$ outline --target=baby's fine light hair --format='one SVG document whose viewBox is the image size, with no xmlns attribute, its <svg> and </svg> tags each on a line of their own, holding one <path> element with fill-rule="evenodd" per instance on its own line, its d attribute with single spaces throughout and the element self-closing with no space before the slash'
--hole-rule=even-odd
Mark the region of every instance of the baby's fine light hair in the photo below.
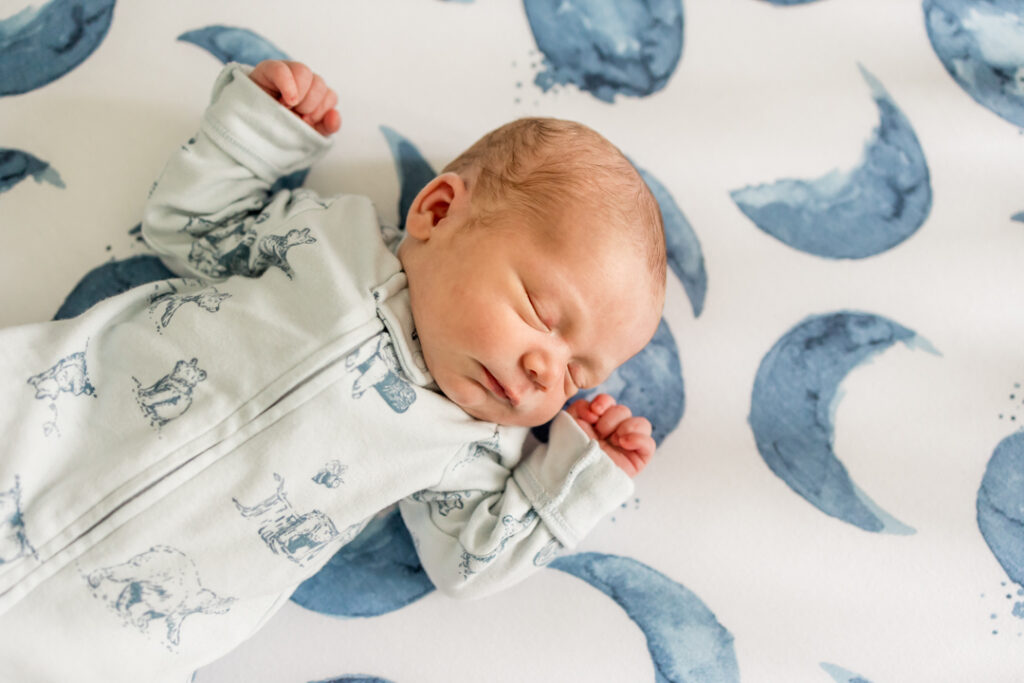
<svg viewBox="0 0 1024 683">
<path fill-rule="evenodd" d="M 472 191 L 474 219 L 484 224 L 492 223 L 512 212 L 538 225 L 557 228 L 566 212 L 588 209 L 584 216 L 592 217 L 593 224 L 586 227 L 597 238 L 623 239 L 645 252 L 649 272 L 659 293 L 663 291 L 666 271 L 666 250 L 662 216 L 656 200 L 637 170 L 618 148 L 594 130 L 575 122 L 550 118 L 523 118 L 507 124 L 485 135 L 443 169 L 460 175 Z"/>
</svg>

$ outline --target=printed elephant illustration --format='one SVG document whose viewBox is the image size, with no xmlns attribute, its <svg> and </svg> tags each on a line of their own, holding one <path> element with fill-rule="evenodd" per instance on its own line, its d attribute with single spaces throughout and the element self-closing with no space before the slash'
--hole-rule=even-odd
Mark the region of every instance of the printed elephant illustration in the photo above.
<svg viewBox="0 0 1024 683">
<path fill-rule="evenodd" d="M 223 598 L 202 586 L 195 563 L 183 552 L 170 546 L 157 545 L 123 563 L 89 573 L 86 579 L 95 596 L 101 599 L 128 623 L 143 632 L 148 632 L 150 624 L 155 621 L 164 621 L 167 643 L 177 646 L 180 642 L 180 631 L 184 619 L 194 614 L 222 614 L 228 612 L 235 598 Z"/>
<path fill-rule="evenodd" d="M 198 367 L 196 357 L 189 361 L 179 360 L 170 374 L 165 376 L 152 385 L 144 388 L 137 378 L 132 378 L 136 385 L 135 391 L 138 404 L 153 426 L 161 427 L 186 412 L 192 404 L 193 391 L 197 384 L 205 380 L 207 376 L 206 372 Z"/>
<path fill-rule="evenodd" d="M 384 401 L 397 413 L 404 413 L 416 399 L 416 392 L 403 377 L 397 354 L 390 342 L 384 335 L 379 335 L 376 340 L 372 340 L 362 346 L 345 359 L 346 369 L 357 371 L 361 373 L 353 384 L 352 397 L 358 399 L 370 388 L 374 388 Z"/>
</svg>

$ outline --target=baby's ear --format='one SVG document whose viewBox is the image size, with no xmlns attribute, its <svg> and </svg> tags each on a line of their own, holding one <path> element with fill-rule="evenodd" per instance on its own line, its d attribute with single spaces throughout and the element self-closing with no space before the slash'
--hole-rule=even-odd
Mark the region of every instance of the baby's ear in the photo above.
<svg viewBox="0 0 1024 683">
<path fill-rule="evenodd" d="M 467 187 L 461 177 L 456 173 L 448 172 L 435 177 L 415 197 L 410 207 L 405 226 L 406 232 L 411 236 L 424 242 L 430 238 L 432 230 L 451 213 L 454 207 L 460 207 L 467 198 Z"/>
</svg>

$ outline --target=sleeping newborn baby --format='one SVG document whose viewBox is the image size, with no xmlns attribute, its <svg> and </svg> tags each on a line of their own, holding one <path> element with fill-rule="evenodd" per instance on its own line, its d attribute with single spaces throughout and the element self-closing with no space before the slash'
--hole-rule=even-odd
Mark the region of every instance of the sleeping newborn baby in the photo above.
<svg viewBox="0 0 1024 683">
<path fill-rule="evenodd" d="M 3 414 L 0 479 L 4 508 L 0 566 L 0 657 L 3 680 L 182 681 L 254 633 L 303 582 L 380 512 L 397 502 L 429 578 L 446 594 L 481 596 L 516 582 L 578 541 L 625 497 L 655 449 L 649 422 L 604 394 L 563 407 L 578 391 L 596 386 L 648 343 L 659 322 L 665 287 L 665 247 L 658 205 L 629 161 L 599 134 L 577 123 L 547 119 L 518 120 L 486 135 L 419 191 L 406 218 L 406 236 L 381 227 L 369 199 L 349 194 L 324 199 L 307 190 L 270 192 L 276 180 L 312 164 L 340 126 L 335 94 L 303 64 L 270 60 L 254 69 L 231 63 L 221 72 L 197 134 L 173 155 L 151 193 L 142 223 L 145 239 L 180 278 L 139 287 L 104 301 L 73 320 L 0 329 Z M 524 453 L 528 428 L 553 420 L 548 441 Z"/>
</svg>

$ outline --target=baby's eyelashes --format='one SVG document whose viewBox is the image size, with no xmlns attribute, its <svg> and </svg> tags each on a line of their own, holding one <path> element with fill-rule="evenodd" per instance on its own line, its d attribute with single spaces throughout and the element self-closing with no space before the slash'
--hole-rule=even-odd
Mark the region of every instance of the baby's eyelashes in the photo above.
<svg viewBox="0 0 1024 683">
<path fill-rule="evenodd" d="M 534 322 L 533 326 L 537 327 L 540 330 L 546 332 L 552 332 L 551 327 L 544 319 L 541 314 L 533 297 L 527 291 L 527 298 L 529 302 L 533 320 Z"/>
</svg>

